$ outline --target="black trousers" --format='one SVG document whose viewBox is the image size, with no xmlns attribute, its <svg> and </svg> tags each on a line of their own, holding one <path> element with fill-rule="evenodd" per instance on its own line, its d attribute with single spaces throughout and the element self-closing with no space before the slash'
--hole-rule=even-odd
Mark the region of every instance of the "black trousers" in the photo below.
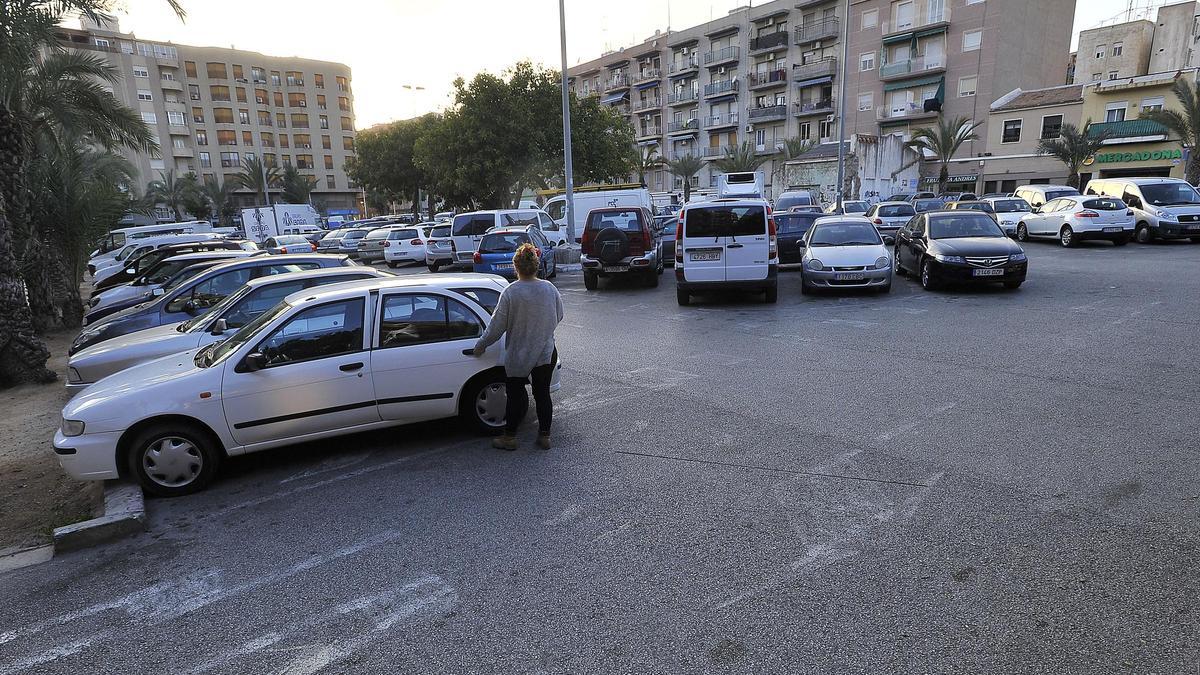
<svg viewBox="0 0 1200 675">
<path fill-rule="evenodd" d="M 535 367 L 531 373 L 530 378 L 540 433 L 549 433 L 552 421 L 552 402 L 549 390 L 554 368 L 553 363 Z M 525 389 L 526 378 L 506 378 L 506 434 L 514 435 L 528 405 L 528 400 Z"/>
</svg>

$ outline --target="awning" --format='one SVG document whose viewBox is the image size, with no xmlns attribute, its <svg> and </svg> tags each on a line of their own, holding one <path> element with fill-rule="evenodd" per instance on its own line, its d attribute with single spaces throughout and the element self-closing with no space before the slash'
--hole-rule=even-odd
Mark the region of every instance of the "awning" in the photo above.
<svg viewBox="0 0 1200 675">
<path fill-rule="evenodd" d="M 894 44 L 913 41 L 914 37 L 914 32 L 907 32 L 886 37 L 882 39 L 882 43 L 886 45 L 889 44 Z"/>
<path fill-rule="evenodd" d="M 635 89 L 641 90 L 657 86 L 659 86 L 660 82 L 659 80 L 654 80 L 646 82 L 635 85 Z"/>
<path fill-rule="evenodd" d="M 610 104 L 615 103 L 624 99 L 627 97 L 627 92 L 616 93 L 607 95 L 602 98 L 600 102 L 604 104 Z"/>
<path fill-rule="evenodd" d="M 796 82 L 797 87 L 804 87 L 827 83 L 831 83 L 834 77 L 830 76 L 821 76 L 823 77 L 812 78 Z"/>
<path fill-rule="evenodd" d="M 942 84 L 944 81 L 944 75 L 935 75 L 921 78 L 902 80 L 893 82 L 885 83 L 883 87 L 884 92 L 908 89 L 935 84 Z"/>
<path fill-rule="evenodd" d="M 639 141 L 635 144 L 641 147 L 660 144 L 658 143 L 661 142 L 657 139 L 651 139 L 649 140 Z"/>
<path fill-rule="evenodd" d="M 737 100 L 737 93 L 733 93 L 710 99 L 706 99 L 706 104 L 712 104 L 733 101 Z"/>
<path fill-rule="evenodd" d="M 926 29 L 916 32 L 913 37 L 914 40 L 921 38 L 940 34 L 947 32 L 947 26 L 944 25 L 939 27 Z"/>
</svg>

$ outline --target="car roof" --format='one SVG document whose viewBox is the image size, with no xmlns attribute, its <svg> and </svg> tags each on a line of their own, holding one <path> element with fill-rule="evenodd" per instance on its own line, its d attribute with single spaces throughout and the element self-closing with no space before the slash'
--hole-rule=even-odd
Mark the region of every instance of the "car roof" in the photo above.
<svg viewBox="0 0 1200 675">
<path fill-rule="evenodd" d="M 246 284 L 252 287 L 256 287 L 294 280 L 325 277 L 330 276 L 344 275 L 348 273 L 362 273 L 375 278 L 392 278 L 396 275 L 368 266 L 351 266 L 349 267 L 341 267 L 323 268 L 271 275 L 250 280 Z"/>
<path fill-rule="evenodd" d="M 983 201 L 990 202 L 1004 200 L 1014 200 L 1025 201 L 1024 198 L 1015 196 L 995 196 L 991 197 L 983 197 L 978 201 Z"/>
<path fill-rule="evenodd" d="M 1050 184 L 1029 184 L 1031 185 L 1019 186 L 1017 190 L 1025 189 L 1044 190 L 1051 190 L 1066 189 L 1073 190 L 1077 189 L 1066 185 Z M 1130 179 L 1103 179 L 1106 180 L 1132 180 Z"/>
<path fill-rule="evenodd" d="M 510 234 L 514 233 L 521 234 L 528 234 L 529 230 L 534 227 L 532 225 L 528 226 L 510 226 L 493 228 L 487 231 L 484 236 L 498 234 Z"/>
<path fill-rule="evenodd" d="M 347 257 L 340 254 L 321 254 L 313 253 L 311 254 L 258 255 L 223 263 L 209 267 L 205 271 L 211 271 L 235 269 L 242 267 L 253 267 L 262 264 L 285 264 L 296 262 L 331 260 L 343 261 Z"/>
<path fill-rule="evenodd" d="M 813 222 L 813 226 L 830 223 L 843 223 L 848 222 L 858 224 L 873 224 L 871 220 L 863 216 L 848 214 L 831 214 L 819 217 Z"/>
<path fill-rule="evenodd" d="M 873 205 L 877 207 L 888 206 L 912 206 L 912 203 L 907 201 L 883 201 Z"/>
<path fill-rule="evenodd" d="M 230 259 L 245 258 L 259 255 L 263 251 L 227 250 L 218 250 L 207 252 L 198 252 L 186 253 L 168 257 L 164 260 L 186 261 L 197 260 L 195 261 Z"/>
<path fill-rule="evenodd" d="M 1177 178 L 1163 177 L 1143 177 L 1141 178 L 1133 178 L 1097 179 L 1097 182 L 1124 182 L 1136 185 L 1145 185 L 1175 183 L 1186 183 L 1190 185 L 1186 180 Z"/>
<path fill-rule="evenodd" d="M 482 284 L 500 289 L 507 287 L 507 282 L 495 275 L 465 273 L 453 275 L 416 275 L 400 277 L 389 275 L 385 278 L 367 279 L 342 283 L 330 286 L 302 290 L 284 298 L 289 304 L 316 303 L 350 297 L 358 297 L 365 290 L 382 290 L 410 288 L 428 288 L 448 291 L 469 284 L 477 285 Z"/>
<path fill-rule="evenodd" d="M 762 198 L 746 198 L 728 197 L 726 198 L 718 198 L 705 201 L 691 203 L 684 205 L 684 210 L 695 208 L 711 208 L 717 206 L 755 206 L 768 207 L 770 206 L 767 200 Z"/>
<path fill-rule="evenodd" d="M 979 204 L 983 204 L 988 203 L 987 200 L 957 200 L 948 204 L 958 205 Z"/>
</svg>

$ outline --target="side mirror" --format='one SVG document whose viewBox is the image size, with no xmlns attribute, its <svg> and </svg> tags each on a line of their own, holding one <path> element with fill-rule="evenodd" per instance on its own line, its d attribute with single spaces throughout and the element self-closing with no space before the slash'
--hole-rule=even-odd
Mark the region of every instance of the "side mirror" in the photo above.
<svg viewBox="0 0 1200 675">
<path fill-rule="evenodd" d="M 923 233 L 919 232 L 912 232 L 911 239 L 915 241 L 924 241 L 925 237 Z"/>
<path fill-rule="evenodd" d="M 895 243 L 895 238 L 890 235 L 883 235 L 883 241 L 886 246 L 893 246 Z"/>
<path fill-rule="evenodd" d="M 182 311 L 189 314 L 189 315 L 194 314 L 197 310 L 197 306 L 194 301 L 188 299 L 182 306 Z"/>
<path fill-rule="evenodd" d="M 218 318 L 212 325 L 210 330 L 210 334 L 215 336 L 224 334 L 228 329 L 226 320 L 222 318 Z"/>
<path fill-rule="evenodd" d="M 806 248 L 807 244 L 805 240 L 804 239 L 800 239 L 797 243 L 798 248 Z"/>
<path fill-rule="evenodd" d="M 242 363 L 243 369 L 248 372 L 255 372 L 264 369 L 267 364 L 267 360 L 264 354 L 257 352 L 253 352 L 244 357 Z"/>
</svg>

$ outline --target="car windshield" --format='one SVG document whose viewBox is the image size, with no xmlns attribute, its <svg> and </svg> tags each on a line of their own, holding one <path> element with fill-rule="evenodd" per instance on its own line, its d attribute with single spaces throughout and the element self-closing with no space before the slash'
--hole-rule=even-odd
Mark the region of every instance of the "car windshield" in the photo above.
<svg viewBox="0 0 1200 675">
<path fill-rule="evenodd" d="M 641 230 L 640 212 L 635 209 L 616 211 L 593 211 L 589 213 L 586 228 L 596 232 L 609 228 L 616 228 L 624 231 L 637 232 Z"/>
<path fill-rule="evenodd" d="M 350 230 L 344 235 L 343 239 L 350 240 L 355 240 L 364 238 L 368 234 L 368 230 L 355 229 L 357 230 Z"/>
<path fill-rule="evenodd" d="M 496 220 L 494 215 L 490 213 L 483 214 L 466 214 L 455 216 L 452 225 L 452 230 L 453 236 L 475 236 L 483 234 L 496 225 Z"/>
<path fill-rule="evenodd" d="M 914 200 L 913 207 L 915 212 L 922 212 L 939 209 L 943 207 L 942 201 L 937 199 L 920 199 L 918 200 Z"/>
<path fill-rule="evenodd" d="M 304 237 L 296 235 L 288 235 L 276 238 L 277 244 L 282 245 L 304 243 L 308 243 Z"/>
<path fill-rule="evenodd" d="M 436 238 L 447 238 L 451 236 L 451 226 L 439 226 L 432 229 L 430 236 Z"/>
<path fill-rule="evenodd" d="M 345 236 L 346 232 L 345 230 L 335 230 L 328 233 L 322 237 L 321 241 L 332 241 L 337 240 Z"/>
<path fill-rule="evenodd" d="M 162 285 L 165 291 L 171 291 L 187 280 L 204 271 L 214 263 L 197 265 L 194 261 L 187 261 L 193 265 L 184 268 L 176 272 L 172 277 L 165 281 Z"/>
<path fill-rule="evenodd" d="M 389 229 L 378 229 L 370 232 L 363 238 L 366 240 L 382 240 L 390 238 L 389 235 L 396 231 Z"/>
<path fill-rule="evenodd" d="M 961 210 L 971 210 L 985 212 L 991 212 L 992 210 L 990 205 L 985 202 L 977 202 L 973 203 L 967 202 L 961 202 L 956 205 L 956 209 Z"/>
<path fill-rule="evenodd" d="M 479 246 L 479 251 L 482 254 L 501 253 L 514 253 L 521 244 L 530 242 L 527 234 L 520 232 L 503 232 L 485 235 L 481 240 Z"/>
<path fill-rule="evenodd" d="M 135 244 L 130 244 L 117 253 L 114 260 L 122 261 L 129 257 L 139 246 Z"/>
<path fill-rule="evenodd" d="M 416 230 L 408 229 L 398 229 L 389 231 L 386 234 L 386 238 L 390 240 L 402 240 L 420 237 Z M 373 237 L 377 239 L 382 237 Z M 368 238 L 372 238 L 370 235 Z"/>
<path fill-rule="evenodd" d="M 848 201 L 843 203 L 843 210 L 847 213 L 865 213 L 869 210 L 869 206 L 866 202 L 858 201 Z"/>
<path fill-rule="evenodd" d="M 953 215 L 938 215 L 929 217 L 930 239 L 946 239 L 976 237 L 993 237 L 1002 238 L 1006 236 L 994 220 L 990 217 L 980 213 L 964 211 Z"/>
<path fill-rule="evenodd" d="M 993 202 L 993 208 L 996 213 L 1001 213 L 1031 212 L 1033 208 L 1023 199 L 1002 199 Z"/>
<path fill-rule="evenodd" d="M 1096 198 L 1087 200 L 1082 202 L 1083 207 L 1094 210 L 1113 211 L 1124 210 L 1128 207 L 1122 200 L 1114 198 Z"/>
<path fill-rule="evenodd" d="M 1182 182 L 1172 183 L 1146 184 L 1139 186 L 1145 201 L 1156 206 L 1163 206 L 1200 204 L 1200 194 L 1189 184 Z"/>
<path fill-rule="evenodd" d="M 854 246 L 881 245 L 882 241 L 874 225 L 869 223 L 834 222 L 817 224 L 811 233 L 809 241 L 809 246 Z"/>
<path fill-rule="evenodd" d="M 234 292 L 228 295 L 217 303 L 207 312 L 192 318 L 182 323 L 177 327 L 177 331 L 183 333 L 204 330 L 230 307 L 242 299 L 254 289 L 248 285 L 243 285 Z"/>
<path fill-rule="evenodd" d="M 684 237 L 730 237 L 762 235 L 766 233 L 766 210 L 764 206 L 747 205 L 743 206 L 709 206 L 688 208 L 684 217 L 685 228 Z"/>
<path fill-rule="evenodd" d="M 875 214 L 880 217 L 912 217 L 916 212 L 913 206 L 909 204 L 898 204 L 894 205 L 881 205 Z"/>
<path fill-rule="evenodd" d="M 565 218 L 566 202 L 565 200 L 552 200 L 546 204 L 545 209 L 546 213 L 554 220 L 561 220 Z"/>
<path fill-rule="evenodd" d="M 1072 196 L 1080 194 L 1077 190 L 1071 189 L 1060 189 L 1056 190 L 1045 190 L 1045 201 L 1048 202 L 1055 199 L 1066 196 Z"/>
<path fill-rule="evenodd" d="M 282 301 L 252 320 L 226 340 L 216 343 L 205 349 L 200 350 L 196 355 L 194 363 L 199 367 L 206 368 L 220 362 L 245 344 L 254 339 L 259 331 L 291 306 Z"/>
<path fill-rule="evenodd" d="M 165 285 L 171 282 L 177 282 L 174 278 L 177 273 L 190 266 L 205 261 L 194 259 L 189 259 L 175 260 L 169 259 L 162 262 L 155 268 L 147 272 L 144 280 L 144 284 L 153 285 Z M 199 267 L 196 271 L 200 271 Z"/>
<path fill-rule="evenodd" d="M 777 234 L 784 235 L 803 235 L 810 229 L 813 223 L 819 216 L 819 214 L 811 213 L 790 213 L 786 214 L 776 214 L 775 219 Z"/>
<path fill-rule="evenodd" d="M 810 195 L 804 194 L 796 194 L 792 195 L 786 194 L 781 196 L 776 200 L 775 207 L 775 211 L 785 211 L 797 206 L 809 206 L 813 205 L 813 201 Z"/>
</svg>

